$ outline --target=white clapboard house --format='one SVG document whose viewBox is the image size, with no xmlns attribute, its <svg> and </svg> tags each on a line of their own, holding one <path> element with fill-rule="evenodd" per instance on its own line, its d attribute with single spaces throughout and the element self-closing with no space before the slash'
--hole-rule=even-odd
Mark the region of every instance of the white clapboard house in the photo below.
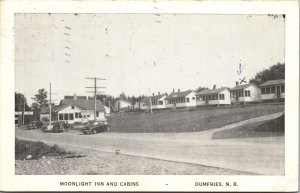
<svg viewBox="0 0 300 193">
<path fill-rule="evenodd" d="M 229 105 L 231 104 L 230 97 L 230 92 L 228 88 L 220 88 L 216 89 L 214 86 L 214 89 L 209 89 L 203 90 L 197 93 L 196 94 L 196 102 L 197 106 L 216 106 Z"/>
<path fill-rule="evenodd" d="M 260 102 L 261 100 L 261 93 L 259 87 L 252 83 L 246 84 L 240 84 L 236 83 L 236 86 L 230 89 L 230 91 L 231 103 L 234 104 L 245 103 L 243 104 L 249 103 L 253 103 Z"/>
<path fill-rule="evenodd" d="M 162 94 L 158 93 L 158 95 L 156 95 L 153 93 L 151 97 L 145 97 L 140 104 L 140 109 L 143 110 L 148 110 L 151 108 L 153 109 L 151 110 L 164 109 L 166 108 L 166 102 L 165 100 L 167 96 L 166 94 Z M 150 106 L 150 102 L 151 100 L 151 104 Z"/>
<path fill-rule="evenodd" d="M 116 99 L 118 100 L 115 100 L 113 104 L 113 108 L 115 112 L 124 111 L 132 110 L 133 108 L 133 104 L 129 101 L 121 99 Z"/>
<path fill-rule="evenodd" d="M 179 108 L 192 107 L 196 107 L 196 95 L 195 91 L 191 90 L 187 90 L 182 92 L 181 93 L 179 89 L 178 92 L 174 92 L 174 91 L 168 95 L 165 99 L 166 101 L 166 108 Z"/>
<path fill-rule="evenodd" d="M 65 99 L 61 100 L 59 104 L 60 105 L 53 106 L 51 109 L 51 116 L 52 121 L 64 121 L 69 124 L 73 124 L 76 122 L 83 122 L 87 121 L 94 120 L 94 100 L 83 98 L 85 97 L 79 97 L 73 96 L 75 97 L 71 99 L 69 96 L 66 96 Z M 96 120 L 100 121 L 104 121 L 105 119 L 105 109 L 103 105 L 100 100 L 96 100 Z M 40 113 L 40 117 L 41 121 L 46 121 L 44 120 L 49 119 L 49 107 L 43 107 Z"/>
<path fill-rule="evenodd" d="M 271 102 L 284 101 L 285 97 L 285 81 L 284 79 L 280 79 L 278 80 L 270 80 L 265 82 L 260 85 L 259 86 L 261 90 L 261 98 L 262 102 Z"/>
</svg>

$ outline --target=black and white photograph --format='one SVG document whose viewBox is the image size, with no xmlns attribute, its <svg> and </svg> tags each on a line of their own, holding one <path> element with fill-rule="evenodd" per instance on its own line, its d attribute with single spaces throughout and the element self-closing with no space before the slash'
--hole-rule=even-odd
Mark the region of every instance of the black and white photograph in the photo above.
<svg viewBox="0 0 300 193">
<path fill-rule="evenodd" d="M 142 182 L 138 180 L 130 180 L 130 176 L 158 177 L 179 176 L 199 176 L 190 183 L 195 187 L 219 187 L 237 188 L 242 185 L 235 180 L 225 181 L 214 178 L 218 176 L 259 177 L 285 177 L 290 170 L 285 166 L 291 162 L 287 158 L 287 129 L 298 130 L 298 128 L 287 127 L 286 117 L 291 114 L 287 88 L 292 89 L 284 84 L 288 75 L 286 69 L 293 65 L 287 58 L 287 13 L 223 13 L 217 14 L 207 13 L 160 11 L 159 2 L 152 0 L 154 12 L 100 12 L 69 11 L 65 12 L 45 11 L 13 12 L 13 28 L 14 48 L 12 77 L 13 81 L 14 101 L 10 106 L 14 111 L 14 128 L 6 128 L 14 133 L 10 139 L 14 152 L 13 175 L 17 177 L 28 176 L 34 177 L 55 176 L 65 179 L 56 184 L 60 187 L 93 186 L 142 187 Z M 73 180 L 63 177 L 78 175 L 96 179 L 95 181 Z M 114 181 L 105 181 L 105 176 L 121 176 L 128 180 Z M 164 186 L 172 186 L 172 181 L 162 181 Z M 203 176 L 212 176 L 215 180 L 206 180 Z M 95 177 L 102 176 L 101 180 Z"/>
</svg>

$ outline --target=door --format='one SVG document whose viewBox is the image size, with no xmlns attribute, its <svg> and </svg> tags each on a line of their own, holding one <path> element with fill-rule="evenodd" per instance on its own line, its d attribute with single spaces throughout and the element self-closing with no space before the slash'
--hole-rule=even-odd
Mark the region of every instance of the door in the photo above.
<svg viewBox="0 0 300 193">
<path fill-rule="evenodd" d="M 280 86 L 276 86 L 276 92 L 277 98 L 280 98 L 281 90 L 280 91 Z"/>
</svg>

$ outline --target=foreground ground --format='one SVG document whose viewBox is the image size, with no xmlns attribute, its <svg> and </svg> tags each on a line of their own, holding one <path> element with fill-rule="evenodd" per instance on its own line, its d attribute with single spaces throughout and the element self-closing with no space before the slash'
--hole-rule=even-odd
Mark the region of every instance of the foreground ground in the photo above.
<svg viewBox="0 0 300 193">
<path fill-rule="evenodd" d="M 68 148 L 66 149 L 73 153 L 62 156 L 46 156 L 43 158 L 36 160 L 16 160 L 15 166 L 17 175 L 107 175 L 111 174 L 118 175 L 171 175 L 197 175 L 201 174 L 214 175 L 253 175 L 252 173 L 220 168 L 211 167 L 194 164 L 182 163 L 134 156 L 92 150 Z"/>
<path fill-rule="evenodd" d="M 130 169 L 124 171 L 118 169 L 114 170 L 106 170 L 111 174 L 120 174 L 116 171 L 121 171 L 125 174 L 129 174 L 132 169 L 133 173 L 139 169 L 139 166 L 148 165 L 146 161 L 144 164 L 143 160 L 153 161 L 153 167 L 158 167 L 157 170 L 153 169 L 149 174 L 156 174 L 156 170 L 163 174 L 180 174 L 185 170 L 192 174 L 212 174 L 210 170 L 192 169 L 186 169 L 186 164 L 191 164 L 216 168 L 224 168 L 214 173 L 218 174 L 237 174 L 232 170 L 242 173 L 248 172 L 257 174 L 278 175 L 284 175 L 284 136 L 222 139 L 213 139 L 212 136 L 216 132 L 229 130 L 253 123 L 276 119 L 284 114 L 283 112 L 267 115 L 250 119 L 218 128 L 199 132 L 165 133 L 102 133 L 94 135 L 84 135 L 76 131 L 71 131 L 64 133 L 44 133 L 39 130 L 30 131 L 22 129 L 16 129 L 16 137 L 20 138 L 45 142 L 51 144 L 57 144 L 62 147 L 74 149 L 98 150 L 84 158 L 79 159 L 91 159 L 91 155 L 105 156 L 101 159 L 107 160 L 108 154 L 104 154 L 103 152 L 115 153 L 117 151 L 121 152 L 118 156 L 132 155 L 137 157 L 125 159 L 121 157 L 120 160 L 114 158 L 108 159 L 107 163 L 113 164 L 109 167 L 122 167 L 122 165 Z M 170 169 L 165 170 L 159 167 L 159 160 L 172 161 L 172 163 L 181 162 L 181 167 L 176 164 L 173 165 L 177 170 L 171 168 L 172 164 L 166 163 L 161 166 L 166 166 L 170 165 Z M 101 174 L 105 173 L 105 170 L 97 170 L 97 167 L 104 165 L 98 157 L 94 157 L 95 162 L 91 161 L 91 163 L 96 164 L 94 171 Z M 81 160 L 78 164 L 82 164 L 88 162 L 87 160 Z M 121 163 L 127 160 L 132 166 Z M 138 174 L 145 174 L 145 170 L 141 170 Z M 74 168 L 74 162 L 69 166 Z M 134 169 L 137 164 L 137 170 Z M 141 162 L 135 161 L 140 159 Z"/>
</svg>

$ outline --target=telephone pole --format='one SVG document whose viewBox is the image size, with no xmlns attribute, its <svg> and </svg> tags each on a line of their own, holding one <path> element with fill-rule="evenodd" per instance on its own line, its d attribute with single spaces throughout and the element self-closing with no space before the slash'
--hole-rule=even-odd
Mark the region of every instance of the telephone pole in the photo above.
<svg viewBox="0 0 300 193">
<path fill-rule="evenodd" d="M 150 107 L 150 111 L 152 115 L 152 103 L 151 96 L 150 87 L 149 90 L 149 97 Z"/>
<path fill-rule="evenodd" d="M 50 83 L 49 98 L 49 122 L 51 125 L 52 117 L 52 110 L 51 112 L 52 106 L 52 94 L 56 94 L 57 93 L 52 93 L 51 88 L 51 83 Z"/>
<path fill-rule="evenodd" d="M 51 105 L 52 107 L 51 100 L 51 82 L 50 85 L 50 89 L 49 96 L 50 94 L 49 98 L 50 96 L 49 101 L 49 105 L 50 103 L 49 108 L 49 118 L 50 120 L 49 121 L 51 125 L 51 119 L 52 121 L 51 116 L 51 112 L 52 114 L 51 109 Z"/>
<path fill-rule="evenodd" d="M 101 92 L 97 92 L 97 89 L 100 88 L 98 89 L 102 88 L 106 88 L 106 87 L 97 87 L 97 80 L 107 80 L 103 78 L 92 77 L 94 78 L 88 77 L 84 78 L 87 79 L 94 80 L 94 86 L 92 87 L 85 87 L 88 88 L 92 88 L 94 89 L 93 94 L 94 92 L 94 121 L 95 121 L 97 120 L 96 115 L 97 111 L 96 106 L 96 97 L 97 93 L 99 93 L 100 95 Z M 87 92 L 91 93 L 90 91 Z"/>
<path fill-rule="evenodd" d="M 24 92 L 23 99 L 23 105 L 22 118 L 22 125 L 24 125 L 25 121 L 25 94 Z"/>
</svg>

